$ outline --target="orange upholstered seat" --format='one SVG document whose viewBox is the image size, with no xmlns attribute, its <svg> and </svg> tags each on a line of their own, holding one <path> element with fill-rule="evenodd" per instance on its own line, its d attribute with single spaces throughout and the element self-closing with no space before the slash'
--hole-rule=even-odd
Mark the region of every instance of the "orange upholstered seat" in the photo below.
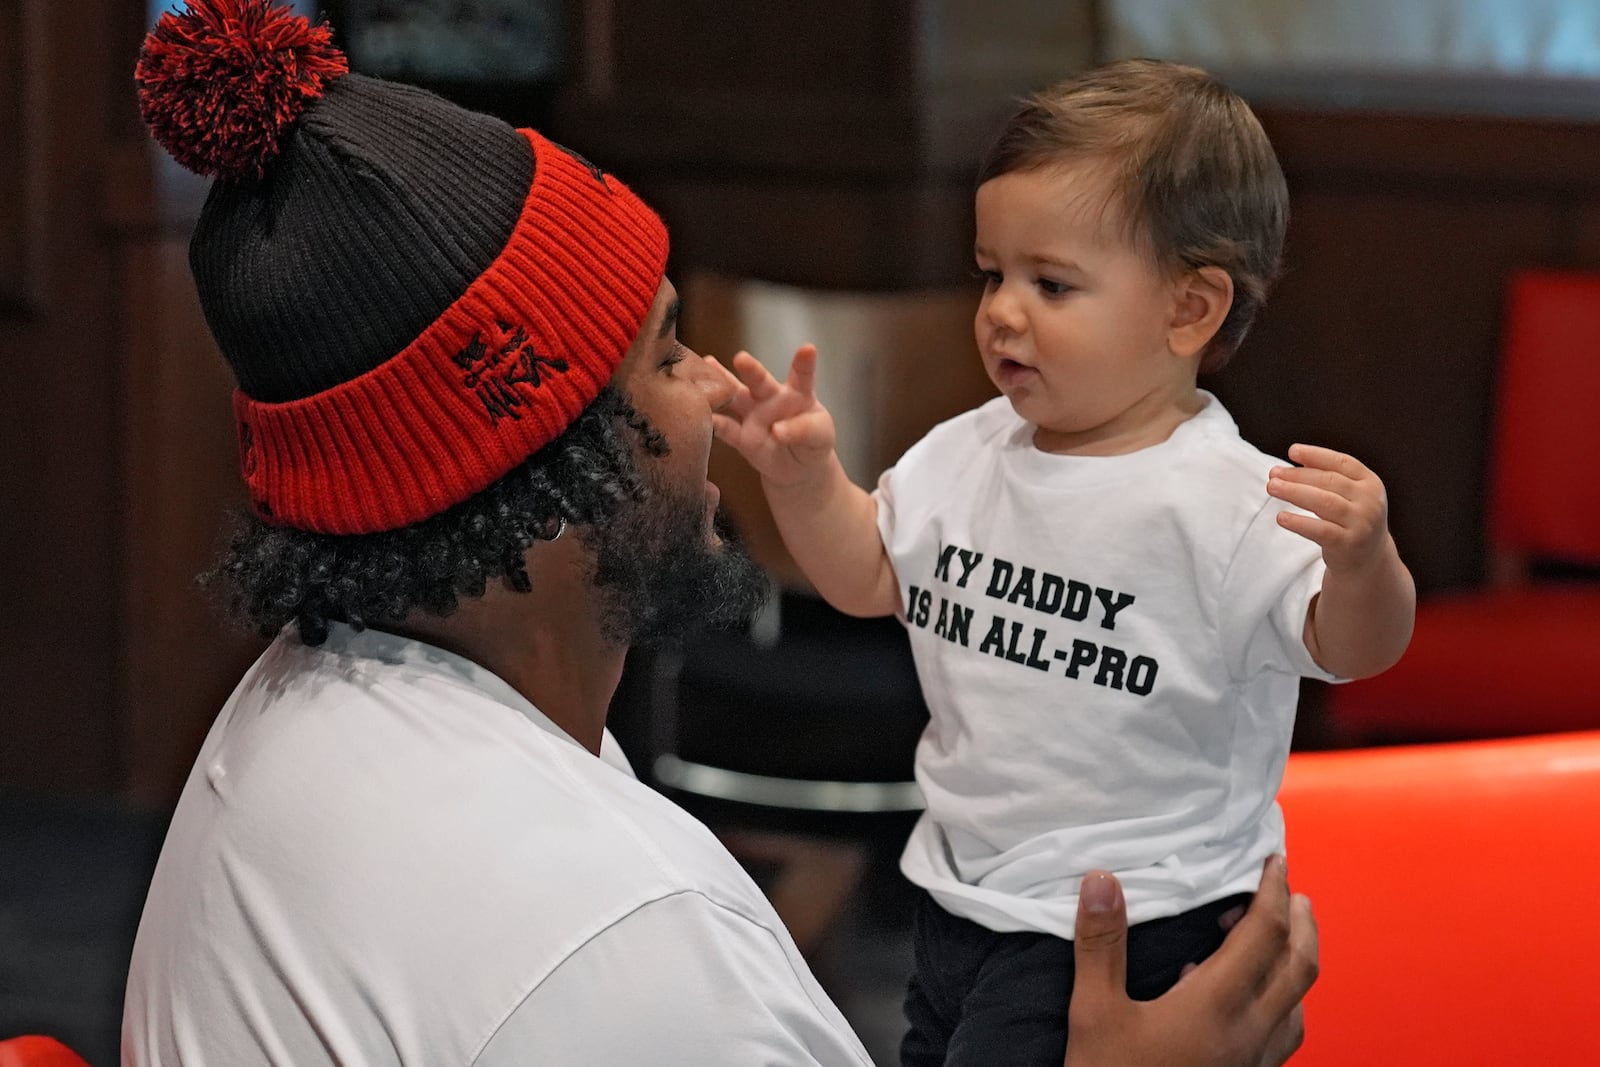
<svg viewBox="0 0 1600 1067">
<path fill-rule="evenodd" d="M 1600 819 L 1600 731 L 1543 737 L 1293 754 L 1279 798 L 1287 817 L 1290 882 L 1313 899 L 1321 937 L 1321 976 L 1306 1003 L 1307 1040 L 1292 1067 L 1575 1065 L 1600 1064 L 1600 857 L 1591 840 Z"/>
<path fill-rule="evenodd" d="M 89 1067 L 86 1061 L 56 1039 L 39 1035 L 26 1035 L 0 1041 L 0 1067 Z"/>
</svg>

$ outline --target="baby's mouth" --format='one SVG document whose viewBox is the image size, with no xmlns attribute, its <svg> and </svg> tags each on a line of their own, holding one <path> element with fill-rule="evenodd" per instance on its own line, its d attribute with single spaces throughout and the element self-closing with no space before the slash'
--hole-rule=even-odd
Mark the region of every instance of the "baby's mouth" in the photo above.
<svg viewBox="0 0 1600 1067">
<path fill-rule="evenodd" d="M 1002 387 L 1021 383 L 1037 374 L 1036 368 L 1011 358 L 1001 357 L 995 365 L 998 382 Z"/>
</svg>

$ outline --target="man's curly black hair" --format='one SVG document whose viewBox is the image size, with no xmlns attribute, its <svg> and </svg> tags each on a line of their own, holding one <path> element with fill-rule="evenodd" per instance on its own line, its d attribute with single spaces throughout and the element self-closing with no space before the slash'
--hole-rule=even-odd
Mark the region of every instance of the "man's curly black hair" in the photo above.
<svg viewBox="0 0 1600 1067">
<path fill-rule="evenodd" d="M 231 586 L 231 612 L 266 637 L 273 637 L 287 622 L 296 621 L 302 641 L 315 647 L 326 639 L 330 621 L 346 622 L 356 627 L 399 621 L 416 609 L 440 617 L 454 611 L 460 599 L 482 596 L 491 580 L 502 579 L 519 592 L 530 591 L 524 552 L 537 540 L 551 536 L 561 519 L 584 526 L 605 522 L 627 504 L 643 499 L 646 483 L 636 461 L 635 442 L 651 455 L 665 455 L 667 442 L 617 390 L 607 386 L 562 435 L 477 495 L 427 520 L 396 530 L 356 535 L 324 535 L 269 525 L 251 515 L 242 516 L 218 567 L 201 578 L 207 585 L 225 580 Z"/>
</svg>

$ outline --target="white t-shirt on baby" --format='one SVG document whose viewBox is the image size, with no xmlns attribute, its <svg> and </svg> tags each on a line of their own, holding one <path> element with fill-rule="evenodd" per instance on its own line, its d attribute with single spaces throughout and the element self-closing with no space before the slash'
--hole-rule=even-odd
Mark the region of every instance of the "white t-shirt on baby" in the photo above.
<svg viewBox="0 0 1600 1067">
<path fill-rule="evenodd" d="M 1110 869 L 1121 879 L 1133 923 L 1170 915 L 1257 886 L 1265 857 L 1284 848 L 1283 818 L 1274 800 L 1288 752 L 1301 675 L 1327 678 L 1303 645 L 1303 624 L 1324 572 L 1319 547 L 1276 524 L 1282 505 L 1264 492 L 1272 459 L 1243 441 L 1221 403 L 1206 393 L 1206 407 L 1158 445 L 1117 457 L 1053 455 L 1033 447 L 1033 430 L 1002 397 L 936 427 L 880 479 L 877 521 L 901 587 L 904 615 L 931 719 L 917 750 L 916 773 L 928 805 L 903 854 L 902 870 L 952 912 L 998 931 L 1031 930 L 1072 937 L 1080 877 L 1092 868 Z"/>
</svg>

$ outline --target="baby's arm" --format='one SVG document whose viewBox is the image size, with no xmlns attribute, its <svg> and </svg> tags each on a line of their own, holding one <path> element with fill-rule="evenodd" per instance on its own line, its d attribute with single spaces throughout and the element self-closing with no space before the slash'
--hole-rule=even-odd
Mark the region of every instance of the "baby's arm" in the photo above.
<svg viewBox="0 0 1600 1067">
<path fill-rule="evenodd" d="M 801 570 L 830 604 L 847 615 L 866 616 L 892 615 L 900 605 L 897 581 L 877 527 L 876 504 L 871 495 L 848 479 L 836 454 L 834 421 L 815 396 L 816 348 L 806 344 L 794 354 L 786 383 L 779 383 L 754 357 L 742 351 L 733 358 L 734 375 L 717 365 L 736 388 L 732 401 L 713 418 L 717 436 L 740 452 L 761 476 L 764 492 L 784 542 Z"/>
<path fill-rule="evenodd" d="M 1354 458 L 1329 449 L 1299 444 L 1290 447 L 1289 456 L 1299 467 L 1276 467 L 1269 473 L 1268 494 L 1312 513 L 1308 516 L 1286 511 L 1277 516 L 1280 525 L 1320 545 L 1326 567 L 1322 588 L 1309 609 L 1304 632 L 1305 644 L 1319 667 L 1343 678 L 1363 678 L 1382 672 L 1399 660 L 1411 637 L 1415 608 L 1414 580 L 1401 560 L 1387 526 L 1387 499 L 1381 479 Z"/>
</svg>

